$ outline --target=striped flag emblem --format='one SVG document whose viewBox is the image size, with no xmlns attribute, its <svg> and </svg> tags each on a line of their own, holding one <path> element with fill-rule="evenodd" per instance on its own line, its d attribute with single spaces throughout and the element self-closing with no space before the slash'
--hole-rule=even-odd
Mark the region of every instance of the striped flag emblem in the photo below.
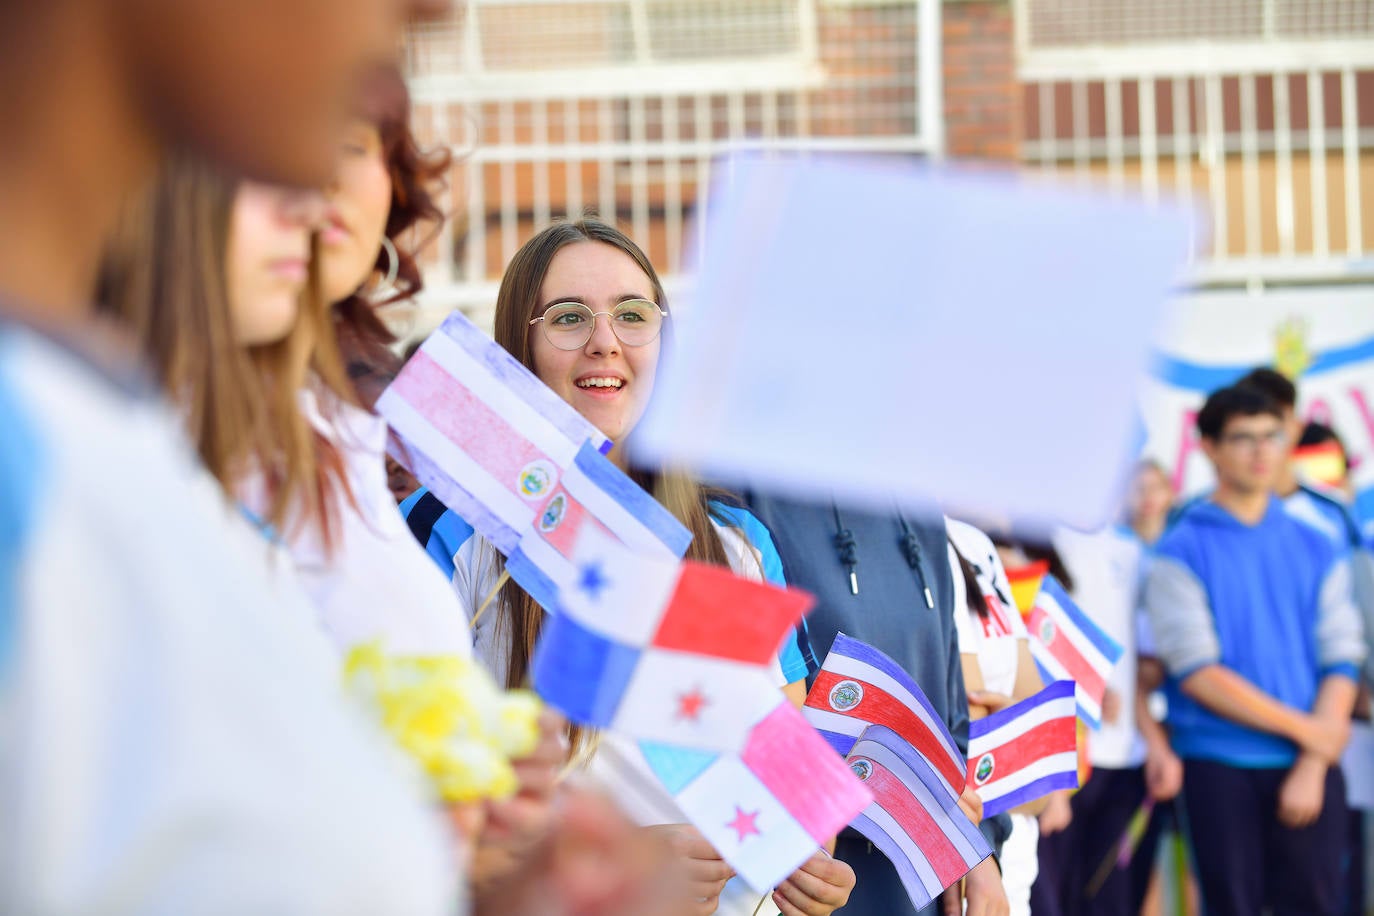
<svg viewBox="0 0 1374 916">
<path fill-rule="evenodd" d="M 1056 790 L 1078 787 L 1075 684 L 1070 681 L 1057 681 L 1030 698 L 970 724 L 968 782 L 979 794 L 987 817 L 1012 809 Z"/>
</svg>

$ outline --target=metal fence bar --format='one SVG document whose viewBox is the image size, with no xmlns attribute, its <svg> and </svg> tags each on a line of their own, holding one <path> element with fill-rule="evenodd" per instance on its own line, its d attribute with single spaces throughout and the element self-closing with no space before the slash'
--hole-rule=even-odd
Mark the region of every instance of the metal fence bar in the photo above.
<svg viewBox="0 0 1374 916">
<path fill-rule="evenodd" d="M 1190 141 L 1192 137 L 1191 118 L 1189 106 L 1189 80 L 1177 78 L 1171 79 L 1172 101 L 1172 134 L 1174 143 L 1175 187 L 1179 197 L 1186 197 L 1192 194 L 1192 165 L 1190 149 Z"/>
<path fill-rule="evenodd" d="M 1088 172 L 1090 155 L 1088 109 L 1088 84 L 1086 80 L 1076 78 L 1071 85 L 1074 160 L 1075 174 L 1082 179 Z"/>
<path fill-rule="evenodd" d="M 1310 200 L 1313 241 L 1313 253 L 1318 256 L 1327 256 L 1330 252 L 1327 203 L 1326 155 L 1323 81 L 1320 71 L 1312 70 L 1307 73 L 1309 144 Z"/>
<path fill-rule="evenodd" d="M 1154 78 L 1146 77 L 1138 82 L 1138 103 L 1141 171 L 1141 182 L 1145 198 L 1149 203 L 1158 200 L 1159 183 L 1158 176 L 1158 131 L 1156 105 L 1156 84 Z"/>
<path fill-rule="evenodd" d="M 1262 218 L 1260 173 L 1259 168 L 1256 82 L 1253 75 L 1246 75 L 1239 78 L 1242 169 L 1242 198 L 1245 254 L 1249 257 L 1258 257 L 1261 253 Z"/>
<path fill-rule="evenodd" d="M 503 266 L 514 255 L 519 245 L 517 202 L 517 186 L 514 163 L 509 160 L 499 164 L 500 222 L 502 251 L 501 262 Z M 515 119 L 513 102 L 500 102 L 498 106 L 498 134 L 503 143 L 515 142 Z"/>
<path fill-rule="evenodd" d="M 1218 260 L 1225 259 L 1229 253 L 1229 231 L 1225 163 L 1224 100 L 1220 76 L 1210 75 L 1204 79 L 1205 162 L 1209 172 L 1209 192 L 1212 204 L 1213 243 L 1213 257 Z"/>
<path fill-rule="evenodd" d="M 541 227 L 547 225 L 551 220 L 550 205 L 550 163 L 546 162 L 532 162 L 533 217 L 536 226 Z M 549 134 L 548 101 L 531 102 L 532 142 L 537 146 L 549 144 Z"/>
<path fill-rule="evenodd" d="M 1039 105 L 1038 122 L 1041 168 L 1048 173 L 1057 169 L 1057 129 L 1054 92 L 1054 84 L 1048 81 L 1039 81 L 1038 86 L 1038 101 Z"/>
<path fill-rule="evenodd" d="M 1274 133 L 1275 143 L 1275 183 L 1276 221 L 1280 256 L 1291 257 L 1295 254 L 1295 209 L 1292 162 L 1292 125 L 1288 74 L 1276 74 L 1273 78 Z"/>
<path fill-rule="evenodd" d="M 1358 119 L 1357 86 L 1354 69 L 1346 68 L 1341 73 L 1342 122 L 1344 173 L 1344 207 L 1346 219 L 1347 253 L 1353 258 L 1361 256 L 1363 249 L 1361 218 L 1360 167 L 1360 148 L 1358 136 Z"/>
<path fill-rule="evenodd" d="M 1122 85 L 1120 79 L 1109 79 L 1104 84 L 1105 124 L 1107 139 L 1107 162 L 1109 187 L 1118 191 L 1124 187 L 1123 165 L 1124 161 L 1124 131 L 1122 107 Z"/>
</svg>

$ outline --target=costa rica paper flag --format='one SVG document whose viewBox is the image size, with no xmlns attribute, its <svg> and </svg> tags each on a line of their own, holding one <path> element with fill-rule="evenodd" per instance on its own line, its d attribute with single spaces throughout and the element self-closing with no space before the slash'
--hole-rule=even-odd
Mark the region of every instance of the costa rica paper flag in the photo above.
<svg viewBox="0 0 1374 916">
<path fill-rule="evenodd" d="M 1055 790 L 1078 787 L 1075 684 L 1070 681 L 1057 681 L 1032 697 L 969 724 L 968 784 L 977 791 L 983 802 L 984 817 L 989 817 L 1039 798 Z"/>
</svg>

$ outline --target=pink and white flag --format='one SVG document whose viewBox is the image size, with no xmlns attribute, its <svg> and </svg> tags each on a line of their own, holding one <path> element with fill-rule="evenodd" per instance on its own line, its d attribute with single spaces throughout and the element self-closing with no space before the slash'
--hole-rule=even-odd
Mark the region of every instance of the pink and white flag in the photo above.
<svg viewBox="0 0 1374 916">
<path fill-rule="evenodd" d="M 513 550 L 585 443 L 603 454 L 611 448 L 610 440 L 508 353 L 456 311 L 427 340 L 375 404 L 400 441 L 391 450 L 442 503 L 460 515 L 505 554 Z"/>
</svg>

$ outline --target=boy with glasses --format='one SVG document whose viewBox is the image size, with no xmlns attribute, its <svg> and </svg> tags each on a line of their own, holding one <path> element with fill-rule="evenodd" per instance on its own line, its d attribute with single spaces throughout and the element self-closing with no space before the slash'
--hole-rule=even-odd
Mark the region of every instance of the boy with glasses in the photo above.
<svg viewBox="0 0 1374 916">
<path fill-rule="evenodd" d="M 1209 913 L 1241 916 L 1272 908 L 1275 914 L 1338 914 L 1346 828 L 1344 783 L 1337 763 L 1346 742 L 1359 668 L 1365 653 L 1358 610 L 1352 605 L 1349 560 L 1316 530 L 1289 515 L 1273 491 L 1289 449 L 1280 406 L 1260 391 L 1238 386 L 1213 392 L 1196 419 L 1204 451 L 1216 470 L 1217 486 L 1211 496 L 1190 508 L 1160 542 L 1147 584 L 1146 603 L 1159 656 L 1166 668 L 1173 747 L 1185 764 L 1184 799 L 1202 894 Z"/>
</svg>

